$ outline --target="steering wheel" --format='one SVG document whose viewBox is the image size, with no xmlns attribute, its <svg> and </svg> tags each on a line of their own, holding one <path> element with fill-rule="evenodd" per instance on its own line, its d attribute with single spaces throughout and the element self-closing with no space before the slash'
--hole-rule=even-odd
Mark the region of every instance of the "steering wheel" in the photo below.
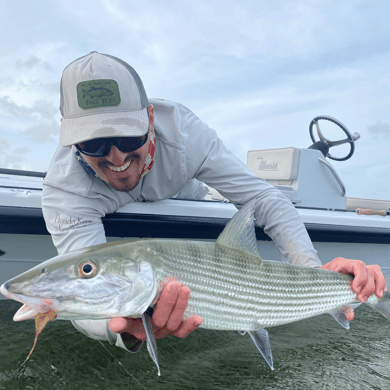
<svg viewBox="0 0 390 390">
<path fill-rule="evenodd" d="M 317 132 L 321 142 L 325 144 L 328 149 L 332 147 L 348 143 L 350 144 L 350 150 L 348 155 L 341 158 L 332 156 L 328 152 L 325 156 L 337 161 L 344 161 L 349 159 L 353 155 L 355 148 L 355 143 L 361 136 L 357 133 L 351 134 L 349 130 L 339 121 L 329 116 L 316 116 L 311 122 L 309 127 L 310 135 L 312 142 L 316 143 L 313 133 L 313 128 L 315 125 Z M 325 138 L 321 132 L 318 122 L 320 120 L 326 120 L 331 122 L 335 124 L 342 129 L 347 136 L 347 138 L 342 140 L 336 141 L 331 141 Z"/>
</svg>

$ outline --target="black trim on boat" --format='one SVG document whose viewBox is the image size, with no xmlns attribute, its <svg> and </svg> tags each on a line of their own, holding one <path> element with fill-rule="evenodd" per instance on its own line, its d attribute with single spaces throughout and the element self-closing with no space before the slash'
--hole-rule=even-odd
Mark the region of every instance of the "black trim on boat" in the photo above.
<svg viewBox="0 0 390 390">
<path fill-rule="evenodd" d="M 230 219 L 226 218 L 196 217 L 146 214 L 114 213 L 102 218 L 107 237 L 150 237 L 173 238 L 216 239 Z M 305 225 L 313 242 L 367 243 L 378 244 L 390 244 L 390 229 L 356 226 L 348 226 L 307 223 Z M 48 234 L 40 208 L 29 208 L 0 206 L 0 233 L 13 234 Z M 271 241 L 261 228 L 256 227 L 257 240 Z"/>
<path fill-rule="evenodd" d="M 390 244 L 390 228 L 384 228 L 360 226 L 332 225 L 325 224 L 305 223 L 306 228 L 312 241 L 315 242 L 329 242 L 352 243 L 360 243 L 383 244 Z"/>
</svg>

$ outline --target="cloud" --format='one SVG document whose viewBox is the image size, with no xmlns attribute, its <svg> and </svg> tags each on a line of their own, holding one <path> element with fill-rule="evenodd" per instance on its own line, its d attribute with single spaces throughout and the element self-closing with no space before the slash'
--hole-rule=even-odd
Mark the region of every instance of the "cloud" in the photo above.
<svg viewBox="0 0 390 390">
<path fill-rule="evenodd" d="M 41 99 L 33 103 L 32 107 L 28 107 L 24 105 L 18 105 L 7 96 L 0 97 L 0 109 L 12 117 L 17 118 L 13 127 L 17 131 L 22 133 L 27 136 L 30 141 L 35 142 L 45 142 L 55 136 L 57 136 L 59 132 L 59 123 L 56 118 L 57 114 L 57 110 L 51 103 Z"/>
<path fill-rule="evenodd" d="M 14 149 L 10 148 L 8 141 L 5 139 L 0 139 L 0 167 L 11 169 L 24 169 L 28 170 L 31 169 L 30 165 L 27 160 L 25 156 L 30 150 L 25 146 Z"/>
<path fill-rule="evenodd" d="M 380 134 L 387 136 L 390 136 L 390 124 L 386 122 L 383 122 L 379 120 L 374 124 L 367 127 L 367 129 L 368 131 L 375 135 Z"/>
<path fill-rule="evenodd" d="M 13 116 L 22 117 L 25 113 L 29 113 L 30 111 L 31 110 L 26 107 L 22 106 L 18 106 L 16 103 L 11 100 L 9 96 L 2 96 L 4 97 L 0 97 L 0 107 L 7 112 Z"/>
<path fill-rule="evenodd" d="M 30 127 L 22 131 L 32 142 L 36 142 L 41 143 L 46 142 L 54 136 L 58 136 L 60 127 L 58 121 L 54 120 L 49 120 L 45 121 L 41 121 L 38 125 Z"/>
<path fill-rule="evenodd" d="M 7 140 L 5 139 L 1 139 L 0 137 L 0 150 L 1 154 L 2 154 L 8 150 L 9 150 L 9 144 Z"/>
<path fill-rule="evenodd" d="M 47 71 L 53 71 L 54 69 L 52 65 L 47 61 L 45 61 L 35 56 L 30 56 L 30 58 L 24 61 L 18 60 L 16 62 L 16 67 L 20 69 L 24 69 L 41 68 Z"/>
<path fill-rule="evenodd" d="M 57 114 L 57 109 L 49 102 L 45 100 L 41 99 L 34 102 L 32 108 L 24 105 L 18 105 L 8 96 L 0 97 L 0 109 L 2 108 L 6 112 L 11 115 L 17 117 L 25 117 L 26 115 L 33 116 L 40 118 L 45 118 L 52 117 Z"/>
</svg>

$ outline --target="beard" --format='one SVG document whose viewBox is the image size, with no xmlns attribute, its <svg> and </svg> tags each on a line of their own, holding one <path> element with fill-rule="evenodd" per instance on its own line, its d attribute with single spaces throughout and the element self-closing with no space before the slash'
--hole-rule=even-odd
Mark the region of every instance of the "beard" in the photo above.
<svg viewBox="0 0 390 390">
<path fill-rule="evenodd" d="M 117 191 L 124 192 L 129 192 L 135 189 L 139 183 L 141 178 L 141 177 L 140 173 L 136 178 L 132 179 L 128 177 L 122 179 L 118 179 L 114 181 L 106 181 L 107 184 L 112 188 Z"/>
<path fill-rule="evenodd" d="M 134 154 L 126 160 L 123 164 L 125 164 L 131 160 L 130 166 L 122 173 L 113 171 L 108 167 L 112 164 L 105 162 L 106 161 L 97 163 L 98 173 L 102 180 L 106 182 L 110 187 L 117 191 L 125 192 L 129 192 L 136 188 L 139 183 L 141 178 L 141 174 L 143 163 L 141 163 L 141 156 L 138 154 Z"/>
</svg>

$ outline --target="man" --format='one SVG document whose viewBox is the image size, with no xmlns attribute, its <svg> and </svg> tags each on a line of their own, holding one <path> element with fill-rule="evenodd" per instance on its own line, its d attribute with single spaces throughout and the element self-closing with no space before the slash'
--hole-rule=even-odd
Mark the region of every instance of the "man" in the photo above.
<svg viewBox="0 0 390 390">
<path fill-rule="evenodd" d="M 101 217 L 133 201 L 156 201 L 172 197 L 179 193 L 191 194 L 192 199 L 204 196 L 203 182 L 216 189 L 233 203 L 243 205 L 256 197 L 256 221 L 275 242 L 280 252 L 282 261 L 320 268 L 321 263 L 297 212 L 289 200 L 275 188 L 255 175 L 226 148 L 213 130 L 203 123 L 188 109 L 180 104 L 156 99 L 148 100 L 141 80 L 133 68 L 116 57 L 92 52 L 66 66 L 61 81 L 61 109 L 62 117 L 60 142 L 44 182 L 42 206 L 47 227 L 60 254 L 76 249 L 106 242 Z M 202 320 L 198 315 L 183 321 L 182 317 L 187 306 L 190 290 L 176 282 L 170 282 L 163 289 L 155 308 L 152 319 L 156 338 L 171 335 L 184 337 L 199 326 Z M 138 350 L 145 335 L 141 321 L 136 319 L 115 318 L 110 321 L 74 321 L 74 326 L 89 337 L 111 342 L 130 351 Z M 323 268 L 355 275 L 352 289 L 362 301 L 375 292 L 380 298 L 385 287 L 385 280 L 378 266 L 366 266 L 361 262 L 338 258 L 327 264 Z M 353 310 L 346 313 L 349 320 L 353 319 Z"/>
</svg>

